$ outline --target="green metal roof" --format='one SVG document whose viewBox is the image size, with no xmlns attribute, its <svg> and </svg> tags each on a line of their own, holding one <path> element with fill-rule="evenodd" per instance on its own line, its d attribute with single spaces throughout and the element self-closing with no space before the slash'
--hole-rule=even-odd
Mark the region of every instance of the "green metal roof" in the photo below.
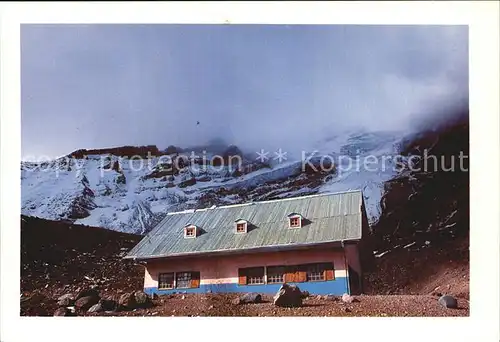
<svg viewBox="0 0 500 342">
<path fill-rule="evenodd" d="M 241 251 L 272 247 L 279 248 L 361 239 L 362 229 L 362 191 L 347 192 L 315 195 L 211 208 L 172 213 L 168 213 L 164 219 L 131 250 L 126 257 L 142 259 L 220 252 Z M 297 213 L 303 216 L 302 228 L 288 229 L 288 216 L 292 213 Z M 243 219 L 248 221 L 248 232 L 244 234 L 235 234 L 235 219 Z M 196 238 L 184 238 L 184 227 L 191 224 L 195 225 L 201 230 Z"/>
</svg>

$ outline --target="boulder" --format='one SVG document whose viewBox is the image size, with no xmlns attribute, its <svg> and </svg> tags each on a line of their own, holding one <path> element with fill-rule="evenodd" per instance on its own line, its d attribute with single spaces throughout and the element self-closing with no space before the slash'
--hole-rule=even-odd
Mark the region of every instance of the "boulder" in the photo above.
<svg viewBox="0 0 500 342">
<path fill-rule="evenodd" d="M 60 307 L 54 312 L 53 316 L 71 316 L 73 315 L 71 311 L 64 307 Z"/>
<path fill-rule="evenodd" d="M 150 307 L 152 304 L 151 300 L 148 296 L 147 294 L 142 291 L 137 291 L 134 293 L 135 307 L 138 308 L 143 308 Z"/>
<path fill-rule="evenodd" d="M 115 300 L 111 299 L 102 299 L 98 302 L 101 306 L 103 311 L 113 311 L 117 310 L 118 306 L 118 304 Z"/>
<path fill-rule="evenodd" d="M 152 305 L 151 299 L 149 298 L 147 294 L 141 291 L 135 291 L 137 292 L 125 293 L 121 295 L 118 301 L 118 307 L 127 310 L 133 310 L 138 308 L 142 308 L 151 307 Z"/>
<path fill-rule="evenodd" d="M 77 300 L 83 297 L 95 297 L 99 298 L 99 294 L 96 288 L 88 288 L 88 289 L 84 289 L 79 292 L 75 298 L 75 300 Z"/>
<path fill-rule="evenodd" d="M 290 285 L 285 283 L 280 288 L 274 297 L 274 305 L 284 307 L 297 307 L 302 305 L 302 293 L 299 288 L 299 287 L 294 285 Z"/>
<path fill-rule="evenodd" d="M 76 308 L 80 309 L 81 310 L 87 310 L 91 307 L 99 302 L 99 297 L 91 296 L 85 296 L 87 297 L 82 297 L 78 299 L 75 303 Z"/>
<path fill-rule="evenodd" d="M 67 307 L 73 305 L 75 301 L 74 296 L 71 294 L 67 294 L 60 296 L 58 299 L 58 306 L 63 307 Z"/>
<path fill-rule="evenodd" d="M 446 308 L 457 308 L 458 306 L 457 300 L 453 297 L 448 295 L 444 295 L 439 298 L 438 301 L 439 304 Z"/>
<path fill-rule="evenodd" d="M 98 303 L 89 308 L 87 312 L 90 313 L 95 313 L 104 311 L 101 304 L 102 303 Z"/>
<path fill-rule="evenodd" d="M 354 297 L 349 295 L 350 294 L 344 293 L 342 297 L 342 302 L 347 303 L 351 303 L 359 301 Z"/>
<path fill-rule="evenodd" d="M 259 303 L 262 302 L 262 297 L 260 294 L 256 293 L 247 293 L 245 294 L 239 298 L 239 304 L 255 303 Z"/>
<path fill-rule="evenodd" d="M 118 301 L 119 306 L 126 309 L 133 309 L 135 305 L 135 298 L 134 293 L 125 293 L 121 295 Z"/>
</svg>

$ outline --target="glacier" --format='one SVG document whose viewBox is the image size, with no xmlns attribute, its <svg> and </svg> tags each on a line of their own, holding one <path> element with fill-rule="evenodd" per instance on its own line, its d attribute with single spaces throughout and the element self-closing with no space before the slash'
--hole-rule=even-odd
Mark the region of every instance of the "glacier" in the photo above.
<svg viewBox="0 0 500 342">
<path fill-rule="evenodd" d="M 334 135 L 320 139 L 312 144 L 314 148 L 307 153 L 317 164 L 319 160 L 332 160 L 336 167 L 335 173 L 310 174 L 304 171 L 305 160 L 295 157 L 280 163 L 272 159 L 263 164 L 253 159 L 256 155 L 244 158 L 245 171 L 236 175 L 234 168 L 225 166 L 200 168 L 197 164 L 192 164 L 171 175 L 163 175 L 161 167 L 164 160 L 157 156 L 140 160 L 133 160 L 109 154 L 92 154 L 80 159 L 63 157 L 50 161 L 38 162 L 21 162 L 21 211 L 23 215 L 55 220 L 67 220 L 84 225 L 102 227 L 118 231 L 145 234 L 168 212 L 261 200 L 281 198 L 319 193 L 336 192 L 358 189 L 363 191 L 369 222 L 376 222 L 381 213 L 380 203 L 384 192 L 384 183 L 397 176 L 399 170 L 395 167 L 403 135 L 399 132 L 366 132 L 358 131 Z M 371 163 L 370 169 L 358 163 L 368 157 L 378 161 Z"/>
</svg>

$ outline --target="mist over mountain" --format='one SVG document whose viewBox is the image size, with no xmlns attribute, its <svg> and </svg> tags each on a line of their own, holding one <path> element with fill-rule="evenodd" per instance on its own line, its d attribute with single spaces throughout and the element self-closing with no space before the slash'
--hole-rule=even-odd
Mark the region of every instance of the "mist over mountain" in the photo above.
<svg viewBox="0 0 500 342">
<path fill-rule="evenodd" d="M 188 147 L 207 145 L 214 139 L 222 139 L 225 144 L 233 144 L 246 151 L 275 150 L 280 148 L 300 155 L 300 150 L 314 150 L 316 142 L 351 130 L 408 132 L 429 116 L 439 120 L 440 109 L 468 97 L 468 26 L 247 25 L 25 25 L 21 28 L 22 108 L 22 160 L 46 156 L 54 158 L 79 149 L 155 145 L 164 150 L 170 145 Z"/>
</svg>

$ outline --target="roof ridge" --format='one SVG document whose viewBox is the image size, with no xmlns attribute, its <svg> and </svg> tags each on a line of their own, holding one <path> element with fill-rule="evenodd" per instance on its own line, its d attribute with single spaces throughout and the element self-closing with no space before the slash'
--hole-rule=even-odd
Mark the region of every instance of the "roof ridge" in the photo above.
<svg viewBox="0 0 500 342">
<path fill-rule="evenodd" d="M 167 215 L 184 214 L 207 211 L 210 210 L 215 210 L 225 208 L 231 208 L 236 207 L 249 206 L 257 204 L 268 203 L 280 202 L 294 200 L 298 200 L 326 196 L 337 195 L 351 193 L 362 192 L 362 189 L 351 190 L 335 192 L 331 192 L 321 193 L 303 196 L 300 196 L 270 200 L 258 201 L 241 203 L 214 207 L 214 206 L 204 208 L 194 209 L 189 209 L 181 211 L 175 212 L 168 212 Z"/>
</svg>

